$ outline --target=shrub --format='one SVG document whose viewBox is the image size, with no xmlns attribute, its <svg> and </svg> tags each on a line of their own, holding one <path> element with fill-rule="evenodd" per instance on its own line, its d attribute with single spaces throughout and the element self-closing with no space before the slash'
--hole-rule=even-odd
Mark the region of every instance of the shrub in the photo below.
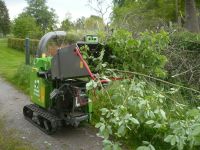
<svg viewBox="0 0 200 150">
<path fill-rule="evenodd" d="M 170 46 L 168 48 L 164 53 L 169 61 L 165 67 L 169 74 L 169 79 L 173 81 L 180 81 L 186 85 L 189 86 L 193 85 L 192 86 L 198 89 L 199 88 L 200 80 L 199 81 L 200 75 L 200 66 L 199 62 L 200 52 L 200 36 L 197 34 L 186 32 L 179 32 L 171 34 L 170 38 L 171 38 Z"/>
<path fill-rule="evenodd" d="M 29 93 L 30 81 L 30 73 L 31 69 L 30 66 L 26 65 L 22 64 L 24 65 L 20 65 L 18 69 L 14 75 L 12 81 L 13 82 L 15 82 L 13 83 L 25 92 L 25 93 Z"/>
<path fill-rule="evenodd" d="M 162 55 L 162 51 L 167 48 L 169 41 L 169 37 L 167 32 L 162 31 L 158 33 L 150 32 L 148 32 L 140 33 L 140 36 L 136 38 L 133 38 L 131 33 L 127 31 L 123 30 L 118 30 L 108 39 L 107 43 L 110 48 L 111 48 L 113 53 L 116 57 L 114 65 L 114 68 L 117 68 L 123 70 L 136 71 L 150 75 L 156 75 L 154 76 L 164 77 L 166 73 L 164 69 L 164 67 L 167 61 L 166 56 Z"/>
<path fill-rule="evenodd" d="M 35 18 L 31 16 L 26 15 L 26 14 L 23 13 L 19 15 L 18 18 L 15 19 L 13 23 L 13 33 L 15 37 L 20 38 L 30 37 L 31 38 L 37 38 L 41 36 L 41 32 L 39 27 L 37 25 Z"/>
<path fill-rule="evenodd" d="M 8 47 L 24 52 L 25 50 L 25 39 L 17 38 L 8 38 Z M 77 42 L 79 39 L 79 37 L 74 34 L 70 33 L 71 34 L 67 34 L 66 38 L 65 38 L 63 43 L 63 39 L 60 39 L 56 41 L 55 43 L 55 41 L 51 40 L 48 44 L 49 46 L 56 45 L 57 43 L 56 42 L 59 42 L 58 44 L 62 44 L 62 43 L 67 44 L 71 44 Z M 36 52 L 38 48 L 39 40 L 35 39 L 30 39 L 30 50 L 31 54 L 36 54 Z"/>
<path fill-rule="evenodd" d="M 24 52 L 25 50 L 25 39 L 15 38 L 8 38 L 8 47 Z M 38 48 L 39 40 L 34 39 L 30 39 L 30 50 L 31 54 L 35 54 L 37 49 Z"/>
<path fill-rule="evenodd" d="M 173 99 L 171 95 L 177 94 L 178 90 L 173 88 L 169 89 L 159 87 L 152 82 L 145 80 L 135 78 L 112 83 L 104 89 L 99 90 L 91 99 L 95 99 L 94 108 L 95 112 L 93 117 L 98 117 L 95 119 L 100 121 L 95 126 L 100 129 L 98 135 L 104 139 L 103 142 L 105 149 L 120 149 L 120 143 L 125 143 L 132 147 L 138 147 L 137 150 L 144 149 L 150 150 L 159 149 L 164 149 L 177 148 L 178 150 L 199 148 L 199 138 L 200 132 L 199 128 L 200 118 L 200 108 L 191 108 L 175 99 Z"/>
<path fill-rule="evenodd" d="M 177 32 L 171 35 L 171 37 L 172 41 L 171 39 L 171 44 L 176 45 L 176 48 L 182 50 L 198 51 L 200 51 L 200 35 L 198 34 L 193 33 L 189 32 Z"/>
<path fill-rule="evenodd" d="M 134 149 L 141 150 L 170 149 L 178 149 L 178 150 L 199 148 L 200 142 L 199 138 L 200 132 L 199 128 L 200 120 L 200 108 L 189 106 L 187 102 L 182 99 L 180 89 L 171 88 L 172 84 L 148 75 L 162 76 L 165 71 L 164 66 L 166 62 L 166 58 L 162 54 L 164 49 L 168 48 L 169 40 L 168 34 L 164 32 L 159 33 L 147 32 L 141 34 L 141 36 L 136 39 L 132 39 L 132 35 L 127 32 L 121 31 L 108 39 L 108 43 L 116 57 L 117 62 L 113 65 L 119 69 L 107 69 L 104 64 L 100 60 L 99 65 L 103 66 L 96 80 L 89 82 L 86 86 L 88 90 L 95 89 L 99 89 L 98 91 L 90 93 L 94 106 L 94 121 L 97 122 L 96 127 L 100 129 L 98 135 L 104 139 L 103 144 L 105 149 L 120 149 L 120 143 L 124 143 Z M 108 79 L 110 75 L 116 77 L 122 77 L 124 81 L 118 81 L 112 82 L 105 87 L 101 84 L 100 79 Z M 167 84 L 166 86 L 156 82 L 152 82 L 153 79 L 160 82 Z M 155 70 L 155 68 L 159 69 L 159 75 Z M 149 67 L 141 67 L 146 64 Z M 132 70 L 133 72 L 123 70 Z M 184 89 L 190 89 L 181 87 Z"/>
</svg>

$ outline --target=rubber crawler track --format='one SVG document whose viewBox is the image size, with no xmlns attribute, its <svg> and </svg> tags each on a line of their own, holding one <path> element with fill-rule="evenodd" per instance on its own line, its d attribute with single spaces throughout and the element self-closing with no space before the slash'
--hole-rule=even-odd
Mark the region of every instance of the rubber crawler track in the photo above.
<svg viewBox="0 0 200 150">
<path fill-rule="evenodd" d="M 57 117 L 49 113 L 44 110 L 33 104 L 28 105 L 24 106 L 23 111 L 24 116 L 26 120 L 27 120 L 37 127 L 42 131 L 45 132 L 45 133 L 50 135 L 56 132 L 59 127 L 60 121 L 61 120 Z M 37 114 L 37 116 L 38 122 L 37 122 L 33 120 L 34 116 L 33 114 L 35 114 L 33 113 Z"/>
</svg>

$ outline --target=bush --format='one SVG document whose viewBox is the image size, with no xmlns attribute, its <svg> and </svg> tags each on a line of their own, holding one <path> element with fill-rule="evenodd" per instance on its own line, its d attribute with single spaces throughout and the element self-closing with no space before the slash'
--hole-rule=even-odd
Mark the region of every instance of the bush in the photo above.
<svg viewBox="0 0 200 150">
<path fill-rule="evenodd" d="M 24 52 L 25 52 L 25 39 L 17 38 L 8 38 L 8 47 Z M 77 42 L 80 38 L 74 34 L 70 33 L 71 34 L 67 34 L 66 38 L 64 39 L 64 43 L 67 44 L 71 44 Z M 36 52 L 38 48 L 39 40 L 35 39 L 30 39 L 30 53 L 32 54 L 36 54 Z M 51 40 L 48 44 L 48 46 L 56 45 L 57 44 L 56 42 L 59 42 L 61 45 L 63 41 L 63 39 L 60 39 L 55 42 L 56 41 Z"/>
<path fill-rule="evenodd" d="M 37 25 L 35 18 L 31 16 L 26 15 L 26 14 L 23 13 L 19 15 L 18 18 L 15 19 L 13 23 L 13 30 L 12 28 L 14 36 L 18 38 L 24 38 L 28 37 L 33 38 L 37 38 L 41 36 L 41 32 L 39 27 Z"/>
<path fill-rule="evenodd" d="M 177 148 L 178 150 L 199 148 L 200 139 L 199 138 L 200 132 L 199 128 L 200 118 L 200 108 L 191 108 L 185 104 L 179 102 L 179 99 L 173 99 L 172 96 L 177 94 L 178 90 L 173 88 L 169 89 L 157 86 L 152 82 L 141 79 L 135 78 L 112 83 L 104 89 L 98 91 L 91 99 L 95 99 L 94 108 L 95 112 L 93 117 L 99 121 L 96 125 L 99 130 L 99 136 L 104 138 L 103 143 L 105 149 L 120 149 L 120 144 L 125 143 L 133 149 L 141 150 L 142 149 L 152 150 L 157 149 L 166 149 Z"/>
<path fill-rule="evenodd" d="M 193 86 L 193 88 L 199 88 L 200 80 L 200 66 L 199 62 L 200 52 L 200 35 L 188 32 L 179 32 L 175 33 L 170 36 L 171 40 L 169 48 L 164 52 L 168 60 L 169 60 L 166 66 L 167 67 L 165 67 L 169 74 L 169 79 L 172 81 L 179 81 L 183 83 L 188 86 Z"/>
<path fill-rule="evenodd" d="M 176 45 L 176 48 L 182 50 L 197 51 L 199 51 L 200 53 L 200 35 L 198 34 L 193 33 L 189 32 L 178 32 L 171 35 L 171 44 Z"/>
<path fill-rule="evenodd" d="M 113 63 L 114 68 L 117 68 L 121 70 L 137 71 L 141 73 L 144 73 L 150 75 L 154 75 L 160 77 L 164 77 L 166 72 L 165 73 L 164 67 L 167 61 L 166 57 L 161 53 L 167 48 L 169 41 L 169 37 L 167 32 L 162 31 L 158 33 L 152 32 L 148 32 L 140 33 L 139 37 L 135 38 L 133 38 L 131 33 L 127 31 L 123 30 L 118 30 L 109 38 L 107 42 L 106 42 L 111 49 L 113 53 L 116 57 L 114 65 Z"/>
<path fill-rule="evenodd" d="M 114 149 L 119 150 L 122 143 L 128 145 L 133 149 L 141 150 L 168 149 L 176 149 L 180 150 L 187 149 L 198 149 L 200 144 L 199 136 L 200 134 L 199 126 L 200 122 L 200 108 L 191 106 L 182 96 L 181 91 L 188 92 L 189 88 L 184 88 L 183 85 L 181 90 L 170 87 L 174 84 L 154 78 L 150 75 L 159 76 L 159 77 L 163 75 L 166 59 L 163 55 L 164 50 L 167 48 L 170 40 L 168 34 L 164 32 L 158 33 L 149 32 L 142 33 L 138 38 L 133 39 L 131 34 L 123 31 L 119 31 L 109 38 L 108 43 L 116 57 L 117 62 L 109 66 L 118 68 L 118 70 L 114 69 L 109 69 L 104 66 L 102 70 L 103 72 L 98 75 L 96 81 L 91 81 L 86 86 L 88 90 L 95 89 L 101 89 L 95 92 L 90 92 L 92 101 L 93 99 L 94 109 L 93 120 L 99 130 L 98 135 L 104 139 L 103 142 L 105 149 Z M 124 81 L 118 81 L 112 82 L 104 88 L 99 79 L 107 79 L 110 77 L 122 77 Z M 103 61 L 98 64 L 103 65 Z M 155 81 L 161 81 L 159 83 Z M 156 71 L 158 68 L 159 72 Z M 166 85 L 160 84 L 165 83 Z M 180 88 L 182 87 L 177 85 Z"/>
<path fill-rule="evenodd" d="M 25 39 L 15 38 L 8 38 L 8 47 L 24 52 L 25 50 Z M 30 41 L 30 50 L 31 54 L 35 54 L 38 47 L 39 41 L 40 40 L 32 39 Z"/>
<path fill-rule="evenodd" d="M 19 66 L 18 70 L 16 72 L 13 77 L 12 82 L 18 87 L 26 93 L 29 93 L 30 81 L 30 75 L 31 67 L 27 65 L 26 65 L 22 64 L 24 65 Z"/>
</svg>

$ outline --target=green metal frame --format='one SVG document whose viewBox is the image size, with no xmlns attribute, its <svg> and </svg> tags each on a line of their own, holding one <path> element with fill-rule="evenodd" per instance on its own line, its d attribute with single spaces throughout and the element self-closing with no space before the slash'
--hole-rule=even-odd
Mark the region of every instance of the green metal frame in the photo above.
<svg viewBox="0 0 200 150">
<path fill-rule="evenodd" d="M 32 68 L 30 75 L 30 89 L 31 101 L 36 104 L 44 108 L 48 108 L 51 107 L 52 103 L 50 99 L 50 93 L 52 90 L 52 82 L 48 80 L 43 79 L 38 77 L 37 74 L 38 71 L 47 71 L 51 66 L 51 61 L 52 57 L 46 57 L 44 58 L 36 58 L 33 63 Z"/>
</svg>

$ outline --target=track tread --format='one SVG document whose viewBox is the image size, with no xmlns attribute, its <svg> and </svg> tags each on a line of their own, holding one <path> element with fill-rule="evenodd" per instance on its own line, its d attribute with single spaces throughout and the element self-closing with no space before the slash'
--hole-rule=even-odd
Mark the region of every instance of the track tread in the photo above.
<svg viewBox="0 0 200 150">
<path fill-rule="evenodd" d="M 56 132 L 59 126 L 59 121 L 61 121 L 61 119 L 56 116 L 53 115 L 41 108 L 34 104 L 32 104 L 24 106 L 24 110 L 25 108 L 31 110 L 33 112 L 35 112 L 40 116 L 51 122 L 51 124 L 55 125 L 53 127 L 52 125 L 52 130 L 50 131 L 48 131 L 43 128 L 32 120 L 32 118 L 30 118 L 27 116 L 26 115 L 24 111 L 24 114 L 25 118 L 34 125 L 38 127 L 41 130 L 47 134 L 51 135 L 52 134 Z"/>
</svg>

